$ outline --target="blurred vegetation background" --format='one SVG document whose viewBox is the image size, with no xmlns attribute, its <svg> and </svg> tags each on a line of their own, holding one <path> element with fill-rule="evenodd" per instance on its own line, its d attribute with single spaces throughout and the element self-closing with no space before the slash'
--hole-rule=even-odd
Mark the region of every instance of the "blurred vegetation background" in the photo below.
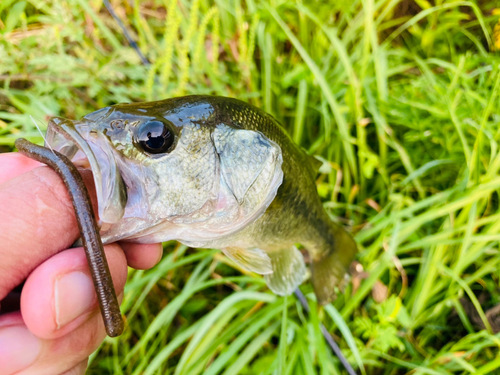
<svg viewBox="0 0 500 375">
<path fill-rule="evenodd" d="M 44 129 L 50 116 L 77 118 L 99 108 L 121 102 L 153 100 L 188 94 L 209 94 L 231 96 L 246 100 L 274 115 L 301 146 L 324 161 L 316 185 L 330 215 L 353 233 L 361 249 L 348 288 L 332 305 L 317 307 L 308 281 L 302 286 L 314 312 L 308 318 L 293 296 L 281 298 L 269 292 L 260 276 L 245 272 L 215 250 L 196 250 L 174 243 L 165 244 L 165 256 L 159 265 L 150 271 L 131 271 L 122 310 L 127 317 L 127 330 L 120 339 L 108 339 L 91 358 L 88 374 L 342 374 L 346 372 L 327 348 L 319 330 L 319 321 L 332 333 L 350 362 L 360 374 L 500 374 L 500 290 L 499 285 L 500 195 L 500 5 L 497 0 L 346 0 L 342 1 L 180 0 L 112 0 L 112 4 L 151 64 L 143 66 L 100 0 L 1 0 L 0 5 L 0 149 L 11 152 L 14 140 L 21 136 L 42 144 L 42 140 L 30 116 Z"/>
</svg>

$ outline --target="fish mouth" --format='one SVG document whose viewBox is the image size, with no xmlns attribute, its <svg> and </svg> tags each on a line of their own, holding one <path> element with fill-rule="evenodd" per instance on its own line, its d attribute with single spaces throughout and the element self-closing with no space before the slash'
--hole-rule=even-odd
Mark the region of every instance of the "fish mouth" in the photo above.
<svg viewBox="0 0 500 375">
<path fill-rule="evenodd" d="M 66 156 L 78 167 L 91 169 L 96 189 L 98 204 L 98 213 L 100 225 L 117 223 L 124 215 L 127 202 L 127 190 L 117 165 L 117 161 L 110 143 L 106 136 L 101 132 L 96 130 L 96 124 L 88 120 L 80 121 L 73 121 L 56 117 L 49 121 L 46 137 L 45 146 Z"/>
</svg>

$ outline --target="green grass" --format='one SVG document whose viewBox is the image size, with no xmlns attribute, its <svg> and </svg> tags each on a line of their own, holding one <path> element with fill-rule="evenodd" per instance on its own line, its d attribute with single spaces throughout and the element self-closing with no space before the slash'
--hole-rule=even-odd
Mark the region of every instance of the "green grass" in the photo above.
<svg viewBox="0 0 500 375">
<path fill-rule="evenodd" d="M 152 64 L 146 68 L 124 40 L 118 28 L 99 0 L 19 1 L 0 1 L 0 146 L 7 152 L 19 136 L 42 142 L 30 114 L 44 127 L 49 116 L 79 117 L 98 108 L 120 102 L 152 100 L 195 93 L 233 96 L 250 102 L 273 114 L 308 152 L 325 160 L 316 184 L 331 217 L 352 230 L 360 247 L 358 271 L 344 293 L 334 303 L 323 308 L 315 306 L 311 286 L 306 282 L 301 289 L 311 298 L 312 314 L 308 319 L 294 297 L 280 298 L 269 292 L 260 276 L 242 272 L 218 251 L 191 249 L 169 242 L 162 262 L 150 271 L 131 271 L 122 310 L 127 320 L 127 331 L 118 339 L 108 339 L 91 358 L 89 374 L 345 374 L 321 337 L 319 321 L 333 333 L 347 358 L 360 374 L 500 374 L 500 328 L 488 311 L 500 302 L 499 268 L 500 216 L 500 53 L 500 28 L 496 1 L 402 0 L 290 1 L 186 0 L 116 1 L 112 2 Z"/>
</svg>

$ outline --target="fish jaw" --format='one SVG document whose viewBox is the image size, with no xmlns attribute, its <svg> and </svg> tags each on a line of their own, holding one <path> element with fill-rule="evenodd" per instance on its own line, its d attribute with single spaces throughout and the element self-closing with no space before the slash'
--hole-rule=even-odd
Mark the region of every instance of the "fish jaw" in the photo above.
<svg viewBox="0 0 500 375">
<path fill-rule="evenodd" d="M 45 146 L 59 152 L 67 157 L 78 167 L 90 168 L 92 170 L 97 196 L 99 221 L 100 225 L 113 224 L 121 220 L 124 215 L 127 202 L 127 190 L 117 166 L 116 156 L 108 140 L 104 134 L 96 129 L 96 124 L 88 121 L 73 121 L 55 117 L 51 119 L 48 125 Z"/>
</svg>

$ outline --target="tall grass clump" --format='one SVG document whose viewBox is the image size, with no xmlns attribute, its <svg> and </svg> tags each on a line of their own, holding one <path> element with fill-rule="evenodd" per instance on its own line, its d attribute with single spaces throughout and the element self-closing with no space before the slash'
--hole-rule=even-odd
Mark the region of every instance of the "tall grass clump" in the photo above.
<svg viewBox="0 0 500 375">
<path fill-rule="evenodd" d="M 27 1 L 0 1 L 0 146 L 5 151 L 12 150 L 14 139 L 22 136 L 38 143 L 42 141 L 29 116 L 44 124 L 50 116 L 79 117 L 98 108 L 114 103 L 162 99 L 177 95 L 204 94 L 231 96 L 246 100 L 277 117 L 296 142 L 323 162 L 317 181 L 318 191 L 330 216 L 353 232 L 360 248 L 349 285 L 334 303 L 323 307 L 316 306 L 310 284 L 301 286 L 313 309 L 308 317 L 293 296 L 282 298 L 269 293 L 262 278 L 240 269 L 217 250 L 193 250 L 175 243 L 166 243 L 164 260 L 152 270 L 130 272 L 122 309 L 127 319 L 126 333 L 118 339 L 108 339 L 91 358 L 89 374 L 253 374 L 342 374 L 344 370 L 323 341 L 319 327 L 322 322 L 334 336 L 347 358 L 360 374 L 500 374 L 499 264 L 500 220 L 500 6 L 495 0 L 362 0 L 340 1 L 189 0 L 111 1 L 152 65 L 143 66 L 100 0 Z"/>
</svg>

